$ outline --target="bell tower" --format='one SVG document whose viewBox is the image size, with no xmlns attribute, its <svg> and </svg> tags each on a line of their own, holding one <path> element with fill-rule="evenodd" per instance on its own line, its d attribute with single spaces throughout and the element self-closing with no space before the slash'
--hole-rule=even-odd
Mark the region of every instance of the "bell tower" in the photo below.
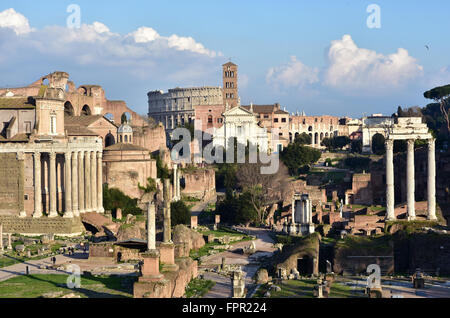
<svg viewBox="0 0 450 318">
<path fill-rule="evenodd" d="M 230 61 L 223 65 L 223 105 L 227 105 L 231 108 L 238 106 L 238 66 Z"/>
</svg>

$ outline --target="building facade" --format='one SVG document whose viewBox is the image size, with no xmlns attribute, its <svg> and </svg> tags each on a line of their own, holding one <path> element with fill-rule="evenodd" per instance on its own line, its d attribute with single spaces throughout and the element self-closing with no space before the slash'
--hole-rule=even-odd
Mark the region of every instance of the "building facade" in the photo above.
<svg viewBox="0 0 450 318">
<path fill-rule="evenodd" d="M 102 168 L 103 145 L 102 140 L 97 134 L 82 126 L 66 125 L 64 104 L 66 99 L 65 92 L 69 75 L 64 72 L 56 72 L 46 76 L 49 81 L 48 86 L 42 86 L 37 95 L 24 98 L 13 96 L 0 98 L 0 117 L 6 129 L 0 140 L 0 160 L 2 160 L 0 184 L 0 216 L 35 219 L 46 218 L 54 219 L 79 217 L 81 213 L 92 212 L 103 213 Z M 23 228 L 23 232 L 27 233 L 28 228 Z M 15 110 L 17 116 L 10 110 Z"/>
<path fill-rule="evenodd" d="M 166 94 L 162 91 L 153 91 L 148 93 L 149 117 L 151 117 L 157 122 L 161 122 L 165 128 L 169 132 L 178 126 L 182 126 L 188 123 L 192 123 L 195 118 L 195 106 L 208 106 L 221 105 L 223 101 L 222 89 L 219 87 L 196 87 L 194 88 L 180 88 L 170 89 Z"/>
</svg>

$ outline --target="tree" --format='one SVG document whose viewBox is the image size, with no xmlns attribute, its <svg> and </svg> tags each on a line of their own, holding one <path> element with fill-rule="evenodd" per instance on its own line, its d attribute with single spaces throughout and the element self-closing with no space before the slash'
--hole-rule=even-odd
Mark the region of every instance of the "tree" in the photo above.
<svg viewBox="0 0 450 318">
<path fill-rule="evenodd" d="M 448 104 L 450 97 L 450 85 L 445 85 L 447 86 L 436 87 L 424 93 L 424 97 L 428 99 L 432 99 L 439 103 L 441 112 L 446 122 L 447 126 L 447 132 L 450 132 L 450 122 Z"/>
<path fill-rule="evenodd" d="M 351 143 L 351 152 L 354 153 L 361 153 L 362 151 L 362 140 L 360 139 L 356 140 L 353 140 Z"/>
<path fill-rule="evenodd" d="M 280 161 L 278 172 L 274 174 L 262 174 L 261 171 L 262 164 L 260 163 L 253 164 L 249 163 L 243 164 L 239 166 L 237 176 L 238 184 L 242 189 L 244 193 L 248 193 L 248 197 L 249 201 L 257 213 L 257 219 L 260 224 L 264 223 L 267 212 L 267 207 L 284 199 L 287 193 L 289 176 L 288 174 L 288 170 L 284 164 Z"/>
<path fill-rule="evenodd" d="M 326 137 L 323 139 L 321 144 L 327 148 L 330 151 L 338 149 L 341 149 L 348 145 L 351 141 L 349 137 L 347 136 L 335 136 L 331 138 Z"/>
<path fill-rule="evenodd" d="M 183 201 L 177 201 L 171 203 L 171 225 L 174 226 L 181 224 L 188 225 L 190 224 L 191 215 L 191 211 L 190 210 Z"/>
<path fill-rule="evenodd" d="M 385 137 L 382 135 L 378 133 L 372 137 L 372 152 L 375 154 L 379 155 L 383 155 L 385 152 Z"/>
<path fill-rule="evenodd" d="M 142 214 L 142 210 L 137 206 L 137 199 L 133 199 L 126 195 L 120 190 L 116 188 L 109 188 L 106 183 L 103 187 L 103 200 L 105 209 L 111 211 L 116 211 L 119 207 L 123 211 L 125 215 L 128 214 Z"/>
<path fill-rule="evenodd" d="M 316 162 L 320 159 L 321 155 L 321 151 L 307 146 L 303 146 L 295 143 L 289 145 L 283 150 L 280 157 L 283 163 L 287 166 L 288 170 L 291 175 L 295 176 L 299 174 L 301 170 L 305 170 L 305 166 L 308 166 Z"/>
<path fill-rule="evenodd" d="M 247 192 L 245 192 L 238 196 L 228 195 L 226 199 L 218 204 L 216 209 L 221 216 L 221 220 L 227 223 L 236 224 L 243 224 L 248 225 L 253 222 L 258 224 L 260 223 L 257 212 L 253 206 L 251 202 L 250 194 Z"/>
<path fill-rule="evenodd" d="M 307 133 L 303 133 L 301 134 L 296 136 L 294 142 L 295 143 L 301 145 L 310 145 L 312 141 L 312 137 L 308 134 Z"/>
</svg>

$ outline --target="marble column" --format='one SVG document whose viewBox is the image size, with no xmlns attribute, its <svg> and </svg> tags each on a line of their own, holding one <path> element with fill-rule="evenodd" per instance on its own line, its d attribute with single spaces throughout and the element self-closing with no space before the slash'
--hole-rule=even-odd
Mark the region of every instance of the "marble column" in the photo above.
<svg viewBox="0 0 450 318">
<path fill-rule="evenodd" d="M 33 218 L 38 218 L 42 217 L 42 198 L 41 185 L 42 187 L 41 178 L 41 153 L 39 152 L 35 152 L 34 155 L 34 209 Z"/>
<path fill-rule="evenodd" d="M 72 174 L 71 170 L 72 168 L 72 164 L 71 160 L 72 154 L 71 152 L 66 152 L 65 155 L 65 165 L 64 163 L 65 171 L 65 184 L 64 188 L 65 206 L 65 210 L 64 217 L 67 218 L 73 218 L 74 214 L 73 215 L 72 198 Z"/>
<path fill-rule="evenodd" d="M 0 251 L 1 253 L 4 249 L 3 244 L 3 225 L 4 224 L 0 223 Z"/>
<path fill-rule="evenodd" d="M 393 148 L 394 140 L 386 140 L 385 144 L 386 152 L 386 196 L 387 216 L 387 220 L 396 220 L 395 211 L 395 200 L 394 181 L 394 177 L 393 154 Z"/>
<path fill-rule="evenodd" d="M 72 157 L 72 194 L 71 192 L 72 198 L 72 207 L 73 215 L 76 217 L 80 216 L 79 207 L 79 199 L 78 188 L 79 190 L 78 181 L 78 152 L 73 152 Z"/>
<path fill-rule="evenodd" d="M 436 172 L 435 149 L 435 139 L 431 139 L 428 143 L 428 177 L 427 188 L 428 210 L 428 220 L 437 220 L 436 213 Z"/>
<path fill-rule="evenodd" d="M 56 178 L 56 154 L 57 153 L 54 152 L 50 153 L 50 166 L 49 164 L 50 174 L 49 186 L 50 188 L 50 207 L 49 216 L 47 217 L 53 218 L 58 216 L 57 209 L 57 192 L 56 185 L 57 187 Z"/>
<path fill-rule="evenodd" d="M 156 250 L 156 236 L 155 238 L 156 232 L 156 208 L 154 203 L 153 202 L 149 202 L 148 206 L 147 217 L 147 249 L 148 251 L 152 251 Z"/>
<path fill-rule="evenodd" d="M 173 166 L 173 184 L 174 194 L 173 199 L 174 201 L 178 201 L 179 199 L 177 195 L 178 195 L 178 191 L 177 187 L 178 181 L 177 183 L 178 177 L 178 166 L 179 165 L 175 164 Z"/>
<path fill-rule="evenodd" d="M 410 139 L 411 140 L 407 140 L 407 202 L 408 220 L 415 220 L 416 216 L 415 211 L 415 176 L 414 153 L 414 140 Z"/>
<path fill-rule="evenodd" d="M 85 153 L 85 161 L 84 165 L 85 173 L 85 206 L 86 212 L 92 212 L 91 197 L 92 197 L 91 178 L 91 169 L 90 165 L 91 165 L 90 157 L 90 153 L 89 151 Z"/>
<path fill-rule="evenodd" d="M 82 151 L 79 152 L 78 163 L 78 177 L 79 175 L 78 183 L 79 189 L 78 193 L 79 201 L 79 212 L 81 213 L 85 213 L 86 211 L 86 205 L 85 194 L 84 187 L 85 189 L 84 180 L 84 176 L 85 172 L 84 167 L 84 161 L 85 153 Z"/>
<path fill-rule="evenodd" d="M 103 186 L 102 167 L 102 152 L 97 152 L 97 209 L 98 213 L 104 213 L 103 200 Z"/>
<path fill-rule="evenodd" d="M 97 154 L 94 150 L 94 152 L 91 152 L 91 205 L 92 211 L 97 212 L 98 203 L 97 200 Z"/>
<path fill-rule="evenodd" d="M 8 235 L 8 244 L 7 248 L 8 250 L 12 250 L 13 249 L 12 246 L 12 241 L 11 239 L 12 235 L 10 232 Z"/>
<path fill-rule="evenodd" d="M 19 176 L 22 181 L 23 179 L 23 182 L 19 182 L 19 198 L 18 202 L 19 206 L 19 217 L 22 218 L 28 217 L 27 216 L 25 209 L 24 195 L 25 195 L 24 187 L 25 173 L 25 156 L 24 152 L 18 152 L 17 155 L 17 159 L 19 163 Z"/>
<path fill-rule="evenodd" d="M 169 179 L 164 179 L 163 187 L 164 207 L 164 223 L 163 242 L 166 243 L 170 243 L 172 242 L 171 237 L 171 206 L 170 195 L 169 191 L 171 185 Z"/>
</svg>

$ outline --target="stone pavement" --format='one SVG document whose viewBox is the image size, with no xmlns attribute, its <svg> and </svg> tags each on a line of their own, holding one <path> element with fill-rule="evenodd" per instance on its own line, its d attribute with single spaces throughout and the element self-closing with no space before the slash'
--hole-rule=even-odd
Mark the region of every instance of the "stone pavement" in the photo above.
<svg viewBox="0 0 450 318">
<path fill-rule="evenodd" d="M 225 257 L 225 264 L 230 265 L 241 265 L 242 269 L 245 273 L 246 286 L 250 292 L 254 284 L 253 277 L 261 265 L 257 263 L 259 258 L 265 256 L 271 256 L 276 249 L 273 246 L 274 242 L 269 234 L 271 231 L 266 229 L 256 228 L 238 228 L 244 231 L 248 234 L 256 236 L 258 238 L 254 241 L 255 243 L 257 252 L 252 255 L 247 255 L 235 253 L 231 251 L 250 245 L 252 241 L 241 242 L 232 244 L 231 250 L 208 256 L 205 261 L 202 262 L 202 265 L 210 266 L 213 265 L 220 265 L 222 262 L 222 258 Z M 216 282 L 216 286 L 211 289 L 205 296 L 205 298 L 227 298 L 231 297 L 232 288 L 231 283 L 231 279 L 215 273 L 208 273 L 203 274 L 205 278 Z"/>
</svg>

